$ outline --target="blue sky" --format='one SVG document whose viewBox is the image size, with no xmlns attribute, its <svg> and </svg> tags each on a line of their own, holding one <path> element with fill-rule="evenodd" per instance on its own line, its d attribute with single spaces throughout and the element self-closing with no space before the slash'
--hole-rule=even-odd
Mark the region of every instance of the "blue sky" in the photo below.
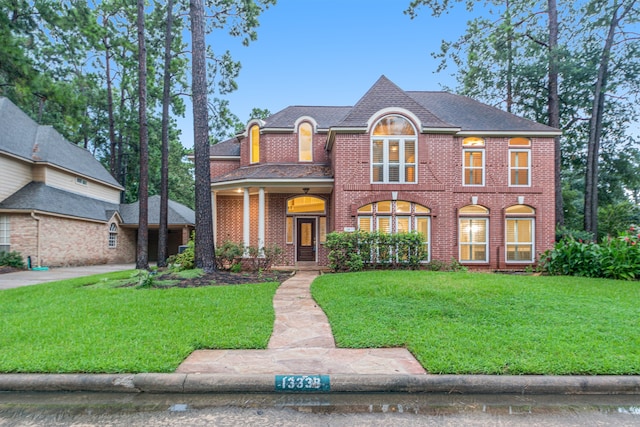
<svg viewBox="0 0 640 427">
<path fill-rule="evenodd" d="M 232 39 L 219 33 L 210 35 L 207 41 L 217 53 L 229 49 L 234 59 L 242 63 L 237 91 L 223 97 L 229 100 L 232 112 L 245 122 L 254 107 L 266 108 L 274 113 L 290 105 L 354 105 L 380 76 L 385 75 L 404 90 L 440 90 L 444 85 L 455 86 L 452 68 L 435 74 L 439 61 L 430 54 L 439 51 L 441 39 L 454 40 L 461 35 L 470 16 L 462 10 L 436 19 L 424 7 L 416 19 L 411 20 L 404 12 L 410 0 L 279 0 L 261 15 L 258 39 L 247 47 L 242 46 L 240 39 Z M 179 120 L 184 146 L 192 147 L 192 132 L 190 105 L 185 118 Z"/>
</svg>

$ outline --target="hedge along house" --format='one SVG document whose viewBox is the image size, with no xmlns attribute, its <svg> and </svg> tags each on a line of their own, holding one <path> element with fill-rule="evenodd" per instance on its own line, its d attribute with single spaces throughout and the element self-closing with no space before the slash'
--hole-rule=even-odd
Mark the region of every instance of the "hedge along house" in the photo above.
<svg viewBox="0 0 640 427">
<path fill-rule="evenodd" d="M 332 231 L 376 230 L 391 233 L 415 230 L 423 234 L 431 260 L 449 261 L 455 259 L 468 267 L 490 269 L 520 269 L 535 263 L 537 254 L 551 247 L 555 238 L 554 197 L 554 137 L 560 134 L 559 130 L 521 118 L 465 97 L 445 92 L 423 92 L 403 91 L 383 75 L 353 107 L 290 106 L 262 121 L 250 120 L 245 134 L 211 147 L 211 172 L 214 209 L 214 232 L 217 245 L 229 240 L 259 247 L 275 243 L 285 249 L 285 265 L 327 265 L 326 234 Z"/>
<path fill-rule="evenodd" d="M 0 97 L 0 251 L 19 251 L 23 257 L 31 257 L 33 265 L 60 266 L 134 262 L 138 221 L 138 204 L 120 204 L 121 186 L 93 156 L 90 152 L 66 140 L 50 126 L 40 126 L 6 98 Z M 179 245 L 186 243 L 194 226 L 195 215 L 191 208 L 169 201 L 170 254 L 177 253 Z M 149 229 L 157 229 L 159 220 L 159 197 L 151 197 L 149 201 Z"/>
</svg>

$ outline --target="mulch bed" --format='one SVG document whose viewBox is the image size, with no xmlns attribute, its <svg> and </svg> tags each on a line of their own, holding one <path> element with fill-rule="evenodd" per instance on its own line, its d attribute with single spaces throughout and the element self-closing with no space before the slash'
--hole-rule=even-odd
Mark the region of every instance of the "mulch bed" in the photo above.
<svg viewBox="0 0 640 427">
<path fill-rule="evenodd" d="M 245 272 L 235 273 L 227 271 L 217 271 L 195 278 L 187 279 L 183 279 L 176 275 L 171 273 L 159 273 L 154 279 L 154 281 L 174 280 L 179 280 L 179 282 L 171 286 L 156 286 L 161 288 L 172 287 L 176 287 L 187 288 L 209 286 L 224 286 L 231 285 L 252 284 L 270 282 L 276 282 L 281 283 L 292 276 L 292 272 L 271 271 L 255 272 Z"/>
<path fill-rule="evenodd" d="M 9 273 L 20 271 L 22 271 L 23 270 L 14 267 L 8 266 L 0 266 L 0 274 Z"/>
</svg>

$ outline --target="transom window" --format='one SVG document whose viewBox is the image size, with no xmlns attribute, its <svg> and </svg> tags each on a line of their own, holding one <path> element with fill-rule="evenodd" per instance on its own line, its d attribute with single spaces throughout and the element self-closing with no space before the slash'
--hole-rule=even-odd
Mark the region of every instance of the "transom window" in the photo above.
<svg viewBox="0 0 640 427">
<path fill-rule="evenodd" d="M 425 243 L 427 254 L 430 254 L 430 209 L 426 207 L 416 203 L 405 201 L 379 201 L 360 207 L 357 212 L 358 229 L 364 231 L 376 231 L 384 233 L 398 233 L 416 231 L 422 235 Z"/>
<path fill-rule="evenodd" d="M 485 144 L 484 139 L 476 137 L 469 137 L 463 139 L 463 185 L 484 186 L 485 164 L 485 152 L 484 148 Z"/>
<path fill-rule="evenodd" d="M 372 132 L 371 159 L 371 180 L 375 183 L 417 183 L 416 168 L 417 149 L 416 142 L 416 132 L 411 122 L 400 116 L 393 115 L 382 118 L 374 127 Z"/>
<path fill-rule="evenodd" d="M 111 248 L 116 248 L 117 246 L 117 240 L 118 232 L 117 227 L 115 223 L 111 223 L 109 228 L 109 232 L 108 247 Z"/>
<path fill-rule="evenodd" d="M 506 248 L 506 258 L 507 262 L 533 262 L 534 260 L 535 210 L 529 206 L 523 205 L 515 205 L 506 209 L 506 240 L 505 244 Z"/>
<path fill-rule="evenodd" d="M 313 159 L 312 139 L 313 133 L 312 127 L 310 123 L 306 122 L 300 124 L 298 129 L 299 147 L 299 162 L 311 162 Z"/>
<path fill-rule="evenodd" d="M 258 163 L 260 160 L 260 131 L 258 125 L 253 125 L 250 129 L 250 163 Z"/>
<path fill-rule="evenodd" d="M 0 215 L 0 252 L 10 252 L 10 226 L 9 217 L 6 215 Z"/>
<path fill-rule="evenodd" d="M 489 233 L 488 210 L 482 206 L 478 205 L 470 205 L 464 207 L 459 210 L 459 252 L 460 262 L 489 262 L 488 239 Z"/>
<path fill-rule="evenodd" d="M 530 186 L 531 154 L 530 149 L 525 147 L 530 147 L 530 140 L 526 138 L 511 138 L 509 141 L 509 186 Z"/>
<path fill-rule="evenodd" d="M 326 214 L 326 203 L 324 199 L 312 196 L 299 196 L 287 200 L 287 214 L 285 228 L 285 238 L 287 244 L 294 244 L 294 216 L 301 215 L 314 215 L 318 216 L 318 237 L 321 244 L 326 242 L 327 225 Z"/>
</svg>

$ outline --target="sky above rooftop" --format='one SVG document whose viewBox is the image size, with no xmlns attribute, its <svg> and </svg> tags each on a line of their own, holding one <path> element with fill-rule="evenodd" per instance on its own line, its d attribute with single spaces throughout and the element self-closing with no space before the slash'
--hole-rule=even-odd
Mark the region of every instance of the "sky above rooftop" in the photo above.
<svg viewBox="0 0 640 427">
<path fill-rule="evenodd" d="M 233 39 L 219 33 L 210 35 L 207 41 L 216 53 L 229 49 L 233 57 L 242 64 L 237 91 L 221 97 L 229 101 L 231 111 L 246 123 L 252 108 L 267 109 L 274 113 L 290 105 L 316 105 L 347 106 L 355 104 L 380 76 L 384 75 L 404 90 L 442 90 L 444 86 L 455 87 L 452 68 L 436 74 L 439 60 L 432 57 L 432 53 L 440 51 L 441 39 L 454 40 L 461 35 L 470 16 L 462 10 L 434 19 L 426 8 L 413 20 L 402 12 L 408 7 L 409 0 L 278 0 L 276 5 L 265 11 L 259 19 L 258 40 L 245 47 L 239 39 Z M 193 132 L 190 105 L 185 118 L 179 120 L 183 145 L 192 147 Z"/>
</svg>

